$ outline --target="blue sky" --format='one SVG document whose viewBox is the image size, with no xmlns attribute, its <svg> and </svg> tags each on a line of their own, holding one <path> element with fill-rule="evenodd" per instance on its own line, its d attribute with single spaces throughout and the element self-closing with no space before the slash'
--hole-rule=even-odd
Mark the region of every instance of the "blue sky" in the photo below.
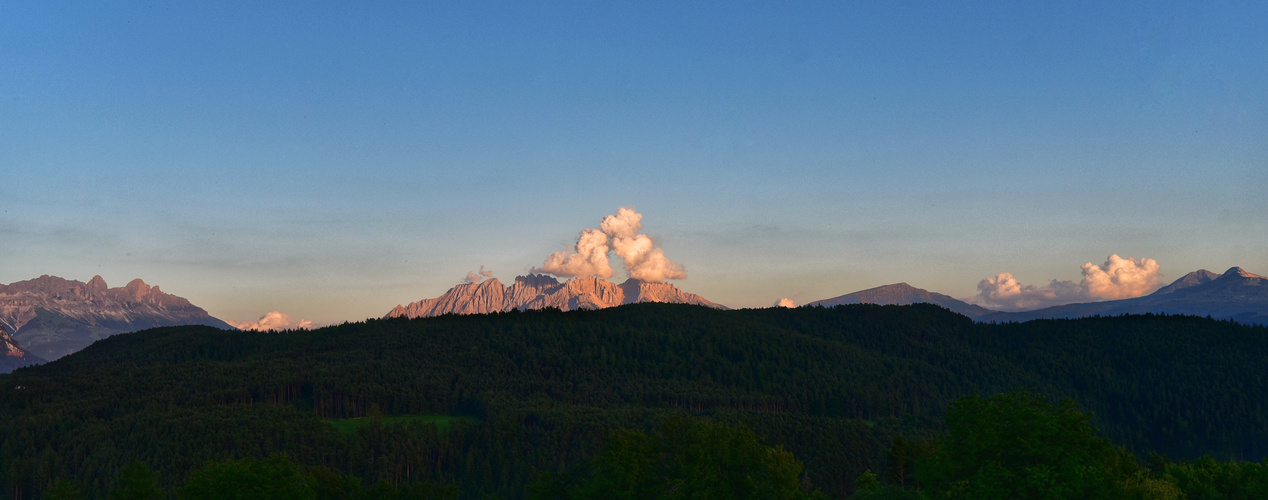
<svg viewBox="0 0 1268 500">
<path fill-rule="evenodd" d="M 646 232 L 689 273 L 677 286 L 733 307 L 764 307 L 785 296 L 803 303 L 898 281 L 968 299 L 982 280 L 1006 271 L 1031 284 L 1080 279 L 1080 266 L 1115 254 L 1156 259 L 1165 283 L 1199 268 L 1268 271 L 1268 6 L 1258 2 L 975 3 L 968 8 L 943 2 L 639 2 L 616 6 L 594 2 L 200 3 L 6 2 L 0 13 L 0 283 L 50 274 L 85 281 L 99 273 L 114 287 L 138 277 L 191 300 L 221 319 L 248 320 L 274 310 L 324 323 L 380 316 L 397 304 L 439 295 L 483 264 L 507 283 L 622 206 L 637 206 Z"/>
</svg>

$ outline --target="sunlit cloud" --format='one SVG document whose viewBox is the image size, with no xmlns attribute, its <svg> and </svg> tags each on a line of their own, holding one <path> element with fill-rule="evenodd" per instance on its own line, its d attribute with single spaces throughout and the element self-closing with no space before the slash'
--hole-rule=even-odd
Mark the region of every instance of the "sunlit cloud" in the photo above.
<svg viewBox="0 0 1268 500">
<path fill-rule="evenodd" d="M 1070 281 L 1053 280 L 1046 286 L 1027 285 L 1018 281 L 1012 273 L 1005 272 L 997 274 L 994 278 L 983 279 L 978 285 L 979 293 L 975 299 L 978 304 L 990 308 L 1009 311 L 1034 309 L 1080 301 L 1084 296 L 1078 285 Z"/>
<path fill-rule="evenodd" d="M 797 306 L 795 301 L 790 298 L 785 297 L 781 298 L 774 303 L 774 307 L 790 308 L 794 308 Z"/>
<path fill-rule="evenodd" d="M 304 319 L 293 319 L 287 314 L 277 311 L 272 311 L 260 317 L 257 321 L 251 322 L 243 322 L 225 321 L 230 325 L 241 330 L 260 331 L 292 330 L 293 329 L 311 329 L 317 326 L 314 322 Z"/>
<path fill-rule="evenodd" d="M 478 271 L 469 271 L 463 281 L 465 283 L 477 283 L 485 279 L 494 277 L 492 271 L 486 269 L 485 266 L 481 265 Z"/>
<path fill-rule="evenodd" d="M 1079 282 L 1053 280 L 1045 286 L 1026 285 L 1018 281 L 1012 273 L 999 273 L 995 277 L 983 279 L 978 285 L 979 294 L 974 299 L 979 305 L 1005 311 L 1029 310 L 1071 303 L 1132 298 L 1142 296 L 1157 289 L 1160 283 L 1160 266 L 1156 260 L 1146 258 L 1136 259 L 1132 257 L 1123 258 L 1113 253 L 1101 267 L 1089 262 L 1080 267 L 1084 278 Z"/>
<path fill-rule="evenodd" d="M 533 268 L 532 272 L 541 272 L 563 277 L 572 277 L 593 275 L 603 278 L 609 278 L 614 274 L 607 257 L 610 250 L 607 234 L 597 229 L 586 229 L 580 233 L 572 253 L 562 251 L 549 255 L 541 267 Z"/>
<path fill-rule="evenodd" d="M 1153 291 L 1160 286 L 1160 265 L 1153 259 L 1122 258 L 1117 255 L 1111 255 L 1103 266 L 1097 266 L 1089 262 L 1082 266 L 1084 278 L 1081 284 L 1091 298 L 1110 300 L 1137 297 Z"/>
<path fill-rule="evenodd" d="M 600 229 L 585 229 L 579 235 L 572 252 L 562 251 L 549 255 L 541 267 L 534 267 L 531 272 L 540 272 L 562 277 L 593 276 L 609 279 L 614 273 L 608 258 L 608 253 L 613 252 L 620 258 L 629 277 L 639 281 L 656 282 L 672 279 L 686 279 L 685 267 L 669 260 L 651 237 L 640 233 L 642 215 L 635 211 L 635 207 L 620 207 L 616 214 L 602 218 Z"/>
</svg>

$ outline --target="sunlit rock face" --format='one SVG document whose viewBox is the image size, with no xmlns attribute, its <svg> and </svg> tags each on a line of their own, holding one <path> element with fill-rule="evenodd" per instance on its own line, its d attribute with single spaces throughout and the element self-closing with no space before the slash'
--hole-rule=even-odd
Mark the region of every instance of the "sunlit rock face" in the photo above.
<svg viewBox="0 0 1268 500">
<path fill-rule="evenodd" d="M 512 285 L 506 286 L 494 278 L 477 283 L 465 283 L 457 285 L 439 297 L 396 306 L 385 317 L 428 317 L 446 314 L 478 314 L 533 309 L 556 308 L 561 310 L 598 309 L 639 302 L 657 302 L 695 304 L 722 309 L 726 308 L 697 295 L 685 292 L 670 284 L 661 282 L 645 282 L 631 279 L 619 285 L 593 276 L 575 278 L 562 282 L 543 273 L 517 277 Z"/>
<path fill-rule="evenodd" d="M 0 373 L 7 373 L 17 368 L 43 362 L 43 360 L 22 349 L 4 328 L 0 326 Z"/>
<path fill-rule="evenodd" d="M 95 341 L 114 334 L 161 326 L 200 324 L 226 328 L 230 326 L 181 297 L 165 293 L 157 286 L 151 286 L 137 278 L 123 287 L 109 288 L 101 276 L 96 276 L 87 283 L 45 275 L 38 278 L 0 286 L 0 325 L 23 350 L 45 360 L 52 360 L 81 349 Z"/>
</svg>

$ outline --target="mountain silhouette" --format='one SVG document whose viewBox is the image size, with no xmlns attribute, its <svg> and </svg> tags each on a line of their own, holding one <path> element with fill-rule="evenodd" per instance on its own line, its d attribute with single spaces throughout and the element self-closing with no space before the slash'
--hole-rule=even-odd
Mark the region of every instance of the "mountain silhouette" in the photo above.
<svg viewBox="0 0 1268 500">
<path fill-rule="evenodd" d="M 917 303 L 928 303 L 938 305 L 957 313 L 973 318 L 977 318 L 994 313 L 994 311 L 950 297 L 946 295 L 914 287 L 904 282 L 864 290 L 828 299 L 812 302 L 806 305 L 828 307 L 845 304 L 854 304 L 863 303 L 883 305 L 907 305 Z"/>
</svg>

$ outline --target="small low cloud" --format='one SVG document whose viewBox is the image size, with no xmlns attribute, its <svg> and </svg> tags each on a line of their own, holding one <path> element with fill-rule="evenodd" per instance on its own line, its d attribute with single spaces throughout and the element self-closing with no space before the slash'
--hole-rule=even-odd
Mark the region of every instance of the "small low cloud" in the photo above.
<svg viewBox="0 0 1268 500">
<path fill-rule="evenodd" d="M 1012 273 L 1005 272 L 997 274 L 994 278 L 983 279 L 977 286 L 979 293 L 975 299 L 978 304 L 990 308 L 1008 311 L 1036 309 L 1056 305 L 1077 302 L 1083 298 L 1083 293 L 1078 285 L 1070 281 L 1053 280 L 1046 286 L 1027 285 L 1018 281 Z"/>
<path fill-rule="evenodd" d="M 314 322 L 304 319 L 293 319 L 287 314 L 277 311 L 272 311 L 260 317 L 257 321 L 251 322 L 242 322 L 226 321 L 232 326 L 241 330 L 258 331 L 268 331 L 302 329 L 311 329 L 317 326 Z"/>
<path fill-rule="evenodd" d="M 774 307 L 793 308 L 797 307 L 796 303 L 793 299 L 785 297 L 781 298 L 774 303 Z"/>
<path fill-rule="evenodd" d="M 485 279 L 494 277 L 492 271 L 486 269 L 485 266 L 481 265 L 478 271 L 469 271 L 463 281 L 465 283 L 477 283 L 482 281 Z"/>
<path fill-rule="evenodd" d="M 1080 267 L 1084 278 L 1079 282 L 1053 280 L 1044 286 L 1029 285 L 1019 282 L 1012 273 L 1004 272 L 982 280 L 978 285 L 979 294 L 974 299 L 978 304 L 990 308 L 1007 311 L 1029 310 L 1071 303 L 1122 299 L 1142 296 L 1157 289 L 1160 282 L 1160 266 L 1156 260 L 1146 258 L 1136 259 L 1130 256 L 1126 258 L 1113 254 L 1100 266 L 1089 262 Z"/>
</svg>

